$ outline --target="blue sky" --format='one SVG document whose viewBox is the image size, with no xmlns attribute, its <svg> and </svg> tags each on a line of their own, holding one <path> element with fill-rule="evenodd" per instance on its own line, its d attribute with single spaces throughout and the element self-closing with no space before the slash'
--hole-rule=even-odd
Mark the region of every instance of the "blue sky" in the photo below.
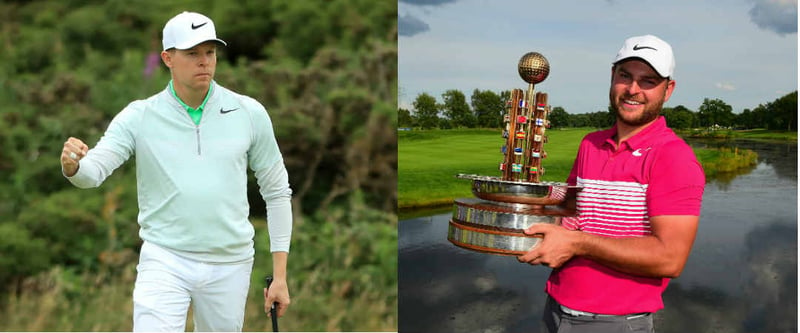
<svg viewBox="0 0 800 333">
<path fill-rule="evenodd" d="M 798 73 L 797 36 L 797 0 L 651 1 L 621 1 L 445 0 L 400 0 L 398 6 L 399 32 L 399 105 L 408 109 L 419 94 L 426 92 L 442 102 L 441 94 L 450 89 L 461 90 L 468 100 L 474 89 L 500 91 L 528 87 L 517 73 L 517 63 L 522 55 L 531 51 L 542 53 L 551 63 L 549 78 L 536 86 L 537 91 L 548 92 L 551 106 L 563 106 L 568 113 L 584 113 L 607 110 L 611 62 L 625 39 L 631 36 L 653 34 L 672 44 L 676 59 L 676 90 L 665 106 L 683 105 L 696 112 L 704 98 L 720 99 L 732 106 L 735 114 L 767 103 L 797 89 Z"/>
</svg>

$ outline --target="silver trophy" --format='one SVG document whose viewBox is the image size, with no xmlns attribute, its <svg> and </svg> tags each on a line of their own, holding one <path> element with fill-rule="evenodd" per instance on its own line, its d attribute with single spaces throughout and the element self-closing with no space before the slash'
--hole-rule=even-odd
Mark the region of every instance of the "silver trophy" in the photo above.
<svg viewBox="0 0 800 333">
<path fill-rule="evenodd" d="M 504 158 L 500 166 L 501 177 L 458 174 L 458 178 L 472 180 L 472 192 L 477 198 L 462 198 L 456 199 L 448 230 L 448 240 L 455 245 L 471 250 L 502 255 L 520 255 L 526 253 L 542 239 L 522 232 L 535 223 L 555 223 L 562 217 L 575 215 L 575 211 L 558 206 L 563 202 L 569 191 L 576 191 L 580 188 L 565 183 L 540 181 L 543 172 L 542 161 L 547 155 L 544 149 L 547 138 L 545 132 L 549 125 L 547 118 L 550 111 L 546 93 L 534 93 L 534 86 L 547 78 L 550 69 L 548 60 L 539 53 L 529 52 L 520 59 L 518 67 L 519 75 L 529 84 L 527 92 L 517 89 L 512 90 L 506 105 L 504 137 L 505 145 L 501 148 Z"/>
</svg>

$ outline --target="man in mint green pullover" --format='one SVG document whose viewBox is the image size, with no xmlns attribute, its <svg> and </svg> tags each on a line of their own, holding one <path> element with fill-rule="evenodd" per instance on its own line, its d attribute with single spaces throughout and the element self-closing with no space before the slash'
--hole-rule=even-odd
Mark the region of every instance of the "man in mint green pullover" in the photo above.
<svg viewBox="0 0 800 333">
<path fill-rule="evenodd" d="M 285 277 L 292 228 L 291 195 L 287 174 L 268 114 L 263 106 L 252 98 L 234 93 L 214 82 L 217 46 L 227 44 L 216 36 L 214 22 L 199 13 L 183 12 L 166 23 L 163 33 L 162 61 L 170 68 L 172 79 L 163 91 L 147 99 L 132 102 L 115 117 L 96 146 L 91 149 L 80 139 L 70 137 L 65 143 L 60 159 L 63 173 L 71 183 L 80 188 L 98 187 L 112 172 L 133 155 L 136 160 L 140 233 L 143 240 L 133 295 L 134 305 L 133 331 L 184 331 L 188 306 L 193 303 L 196 331 L 241 331 L 254 254 L 254 229 L 248 218 L 247 183 L 247 166 L 254 171 L 263 198 L 267 205 L 267 216 L 274 280 L 269 289 L 264 289 L 265 311 L 274 302 L 278 302 L 278 316 L 282 316 L 291 302 Z"/>
</svg>

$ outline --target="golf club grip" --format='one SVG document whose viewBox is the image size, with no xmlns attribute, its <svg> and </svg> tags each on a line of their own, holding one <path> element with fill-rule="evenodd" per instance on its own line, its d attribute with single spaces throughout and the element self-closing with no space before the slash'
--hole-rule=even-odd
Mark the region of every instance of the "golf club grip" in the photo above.
<svg viewBox="0 0 800 333">
<path fill-rule="evenodd" d="M 270 309 L 270 313 L 272 324 L 272 331 L 274 332 L 278 332 L 277 315 L 277 310 L 276 306 L 277 302 L 273 302 Z M 273 280 L 273 276 L 266 276 L 265 281 L 268 290 Z"/>
</svg>

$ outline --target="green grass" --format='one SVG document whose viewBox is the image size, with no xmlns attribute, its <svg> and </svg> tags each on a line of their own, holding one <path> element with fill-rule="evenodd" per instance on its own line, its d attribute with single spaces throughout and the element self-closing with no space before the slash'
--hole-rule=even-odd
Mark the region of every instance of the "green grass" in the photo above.
<svg viewBox="0 0 800 333">
<path fill-rule="evenodd" d="M 775 140 L 786 141 L 797 141 L 797 131 L 774 131 L 763 129 L 754 129 L 752 130 L 735 131 L 738 135 L 737 138 L 750 139 Z"/>
<path fill-rule="evenodd" d="M 719 130 L 697 129 L 691 129 L 689 130 L 685 130 L 675 131 L 679 134 L 686 137 L 716 139 L 741 139 L 767 141 L 797 141 L 797 131 L 779 131 L 762 129 L 740 130 L 727 130 L 723 129 Z"/>
<path fill-rule="evenodd" d="M 695 152 L 705 172 L 707 178 L 712 178 L 718 174 L 725 173 L 733 173 L 739 170 L 756 166 L 758 155 L 753 150 L 723 147 L 714 149 L 696 149 Z"/>
<path fill-rule="evenodd" d="M 499 175 L 499 165 L 503 158 L 500 149 L 504 142 L 500 131 L 495 129 L 472 129 L 468 130 L 433 130 L 398 132 L 398 208 L 403 209 L 450 204 L 455 197 L 471 196 L 469 181 L 455 178 L 458 173 L 488 175 Z M 542 180 L 555 181 L 565 181 L 572 166 L 581 138 L 593 130 L 587 128 L 558 130 L 554 129 L 548 130 L 549 141 L 545 148 L 549 156 L 543 160 L 543 167 L 547 170 Z"/>
</svg>

